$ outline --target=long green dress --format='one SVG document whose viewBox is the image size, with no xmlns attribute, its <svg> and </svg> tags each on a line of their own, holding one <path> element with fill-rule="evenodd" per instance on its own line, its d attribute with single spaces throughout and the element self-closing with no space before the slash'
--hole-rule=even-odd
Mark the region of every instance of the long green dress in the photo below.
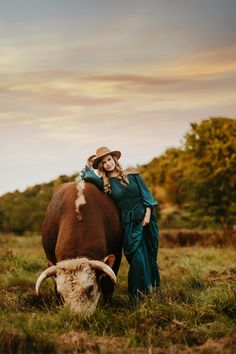
<svg viewBox="0 0 236 354">
<path fill-rule="evenodd" d="M 141 176 L 135 172 L 128 175 L 129 183 L 125 185 L 121 183 L 121 180 L 116 177 L 110 177 L 111 192 L 111 196 L 120 209 L 123 228 L 123 247 L 124 253 L 130 265 L 128 276 L 128 291 L 130 295 L 138 296 L 144 294 L 149 293 L 157 289 L 160 285 L 160 277 L 156 259 L 158 250 L 158 228 L 154 208 L 158 204 L 146 186 Z M 96 175 L 92 168 L 86 166 L 81 172 L 81 179 L 94 183 L 103 190 L 103 183 L 101 178 Z M 150 223 L 145 226 L 141 225 L 145 214 L 147 207 L 151 208 L 151 212 Z"/>
</svg>

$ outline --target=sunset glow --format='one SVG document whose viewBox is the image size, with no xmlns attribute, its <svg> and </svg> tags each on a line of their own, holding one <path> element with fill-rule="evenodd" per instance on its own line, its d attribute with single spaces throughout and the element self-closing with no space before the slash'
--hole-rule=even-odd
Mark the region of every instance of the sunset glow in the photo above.
<svg viewBox="0 0 236 354">
<path fill-rule="evenodd" d="M 83 166 L 87 157 L 95 152 L 96 148 L 104 145 L 122 151 L 122 161 L 124 166 L 146 163 L 163 152 L 167 147 L 179 145 L 191 122 L 214 116 L 235 117 L 236 97 L 236 45 L 235 41 L 236 27 L 236 3 L 232 0 L 202 0 L 196 1 L 179 0 L 167 2 L 163 0 L 133 1 L 119 2 L 102 0 L 98 2 L 77 0 L 54 0 L 50 1 L 20 0 L 21 5 L 17 10 L 12 0 L 6 2 L 0 0 L 1 10 L 0 40 L 1 44 L 0 69 L 0 129 L 1 159 L 0 194 L 37 183 L 46 182 L 62 174 L 71 174 L 79 171 Z"/>
</svg>

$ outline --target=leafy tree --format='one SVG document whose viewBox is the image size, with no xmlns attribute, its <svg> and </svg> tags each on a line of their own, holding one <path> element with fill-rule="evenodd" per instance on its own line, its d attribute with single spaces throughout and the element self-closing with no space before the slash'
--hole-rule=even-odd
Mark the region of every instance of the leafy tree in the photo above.
<svg viewBox="0 0 236 354">
<path fill-rule="evenodd" d="M 182 148 L 168 148 L 164 154 L 152 160 L 149 164 L 140 167 L 140 171 L 144 177 L 147 183 L 151 186 L 157 199 L 159 199 L 164 218 L 165 210 L 168 210 L 171 215 L 167 215 L 173 227 L 175 219 L 178 226 L 196 227 L 200 226 L 205 227 L 211 227 L 218 224 L 228 225 L 235 224 L 236 208 L 236 120 L 227 118 L 217 117 L 204 120 L 198 124 L 192 122 L 190 131 L 186 135 Z"/>
<path fill-rule="evenodd" d="M 12 193 L 7 193 L 0 198 L 0 232 L 13 232 L 18 234 L 22 234 L 27 231 L 40 232 L 42 225 L 46 209 L 53 192 L 59 185 L 65 182 L 69 182 L 75 179 L 76 175 L 68 176 L 64 175 L 57 178 L 57 179 L 51 182 L 39 185 L 37 185 L 27 188 L 24 192 L 20 193 L 18 190 Z"/>
<path fill-rule="evenodd" d="M 188 198 L 192 205 L 192 210 L 196 209 L 199 216 L 209 216 L 214 217 L 216 222 L 222 224 L 235 222 L 236 210 L 235 206 L 236 196 L 236 120 L 232 119 L 219 117 L 220 118 L 211 118 L 203 121 L 199 124 L 193 123 L 191 131 L 186 134 L 185 141 L 185 149 L 189 156 L 190 166 L 186 170 L 186 177 L 189 181 L 192 188 L 192 192 Z"/>
</svg>

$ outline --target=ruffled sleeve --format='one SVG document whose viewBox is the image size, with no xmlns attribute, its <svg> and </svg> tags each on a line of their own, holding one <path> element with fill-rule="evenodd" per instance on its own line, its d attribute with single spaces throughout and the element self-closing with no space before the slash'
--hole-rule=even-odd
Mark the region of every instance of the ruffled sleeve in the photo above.
<svg viewBox="0 0 236 354">
<path fill-rule="evenodd" d="M 81 169 L 80 175 L 81 179 L 86 181 L 91 182 L 98 186 L 99 188 L 103 190 L 103 183 L 101 178 L 95 174 L 95 173 L 92 168 L 91 168 L 86 165 L 84 169 L 82 171 Z"/>
<path fill-rule="evenodd" d="M 151 208 L 155 207 L 158 203 L 157 201 L 147 187 L 144 181 L 140 175 L 138 174 L 135 175 L 136 180 L 141 192 L 143 198 L 143 202 L 146 207 L 150 207 Z"/>
</svg>

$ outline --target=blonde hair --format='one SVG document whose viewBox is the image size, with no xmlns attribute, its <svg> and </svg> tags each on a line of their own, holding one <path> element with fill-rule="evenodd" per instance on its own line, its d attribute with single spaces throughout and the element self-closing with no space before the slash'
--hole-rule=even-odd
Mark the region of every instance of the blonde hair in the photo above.
<svg viewBox="0 0 236 354">
<path fill-rule="evenodd" d="M 105 171 L 103 167 L 102 160 L 100 160 L 98 164 L 98 173 L 101 178 L 102 178 L 104 186 L 104 192 L 107 193 L 111 193 L 111 187 L 109 179 L 109 174 Z M 116 165 L 116 169 L 119 173 L 117 177 L 121 182 L 121 184 L 122 184 L 126 186 L 129 182 L 127 175 L 127 174 L 122 168 L 119 162 L 117 157 L 113 155 L 111 155 L 114 160 Z"/>
</svg>

